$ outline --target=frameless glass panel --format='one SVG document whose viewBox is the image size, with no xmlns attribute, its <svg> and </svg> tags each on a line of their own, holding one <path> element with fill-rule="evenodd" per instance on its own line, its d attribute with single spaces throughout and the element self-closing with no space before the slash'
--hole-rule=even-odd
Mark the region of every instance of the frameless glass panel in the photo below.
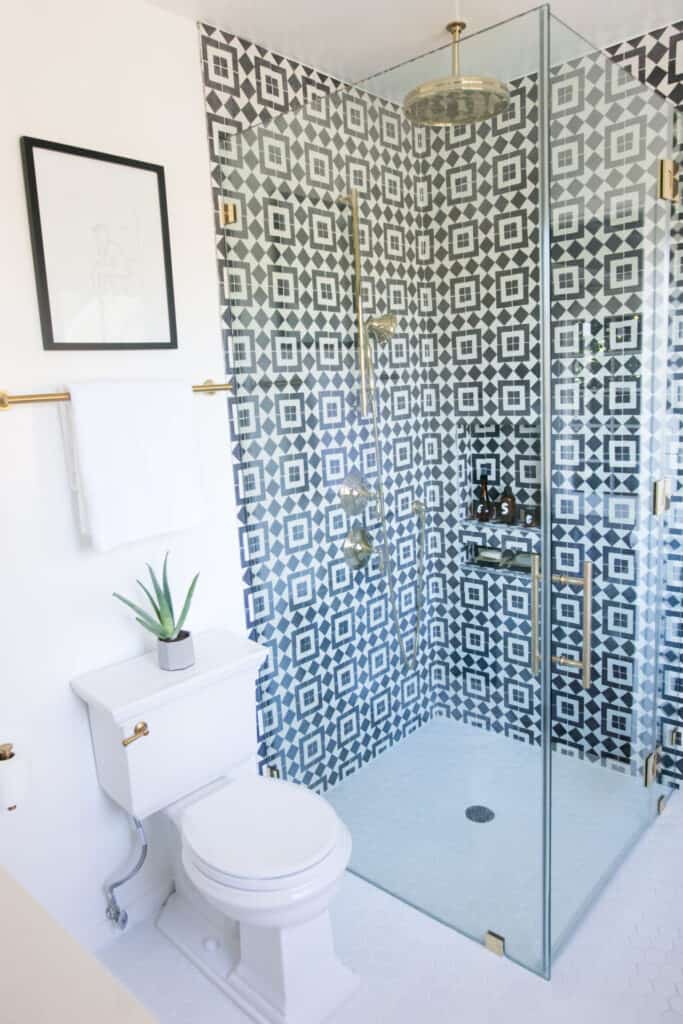
<svg viewBox="0 0 683 1024">
<path fill-rule="evenodd" d="M 666 428 L 660 431 L 658 449 L 662 463 L 662 479 L 667 480 L 671 506 L 662 515 L 662 565 L 660 575 L 662 594 L 662 613 L 659 624 L 659 643 L 661 654 L 659 663 L 661 740 L 662 744 L 661 779 L 671 785 L 679 786 L 683 777 L 683 737 L 681 727 L 683 716 L 683 205 L 680 200 L 671 209 L 670 235 L 671 239 L 669 326 L 669 350 L 667 384 L 667 411 Z M 683 163 L 683 112 L 679 108 L 674 115 L 674 134 L 672 155 L 680 168 Z"/>
<path fill-rule="evenodd" d="M 656 720 L 660 601 L 660 520 L 652 515 L 653 485 L 661 475 L 662 437 L 667 425 L 666 363 L 671 205 L 657 198 L 658 160 L 671 153 L 671 106 L 616 63 L 590 47 L 565 26 L 551 18 L 550 120 L 552 275 L 551 337 L 552 567 L 552 940 L 555 953 L 655 813 L 660 786 L 643 784 L 657 741 Z"/>
<path fill-rule="evenodd" d="M 539 666 L 532 665 L 532 634 L 540 647 L 539 619 L 532 627 L 531 555 L 540 553 L 540 372 L 538 182 L 539 17 L 536 11 L 462 43 L 462 67 L 509 81 L 512 97 L 507 113 L 472 127 L 416 129 L 403 117 L 400 101 L 411 84 L 450 70 L 450 49 L 290 111 L 236 136 L 227 124 L 219 192 L 238 206 L 237 222 L 223 231 L 227 347 L 237 386 L 232 407 L 248 620 L 254 634 L 274 651 L 259 687 L 261 762 L 287 777 L 324 790 L 354 835 L 353 871 L 481 942 L 489 931 L 504 937 L 507 956 L 542 971 L 543 777 Z M 358 198 L 361 294 L 364 318 L 393 314 L 397 325 L 385 340 L 372 339 L 378 442 L 372 415 L 361 414 L 352 213 L 340 198 L 355 189 Z M 383 485 L 386 537 L 374 498 L 360 512 L 346 514 L 338 490 L 353 469 L 374 493 Z M 350 530 L 365 528 L 376 548 L 367 568 L 354 571 L 343 558 L 343 544 Z M 484 475 L 494 509 L 483 521 L 475 515 Z M 419 613 L 419 644 L 414 664 L 409 656 Z M 424 550 L 416 501 L 425 507 Z M 398 649 L 396 616 L 407 657 Z M 506 487 L 514 499 L 501 510 Z"/>
<path fill-rule="evenodd" d="M 328 794 L 355 833 L 354 871 L 481 942 L 489 930 L 504 937 L 507 956 L 542 971 L 543 837 L 540 677 L 532 665 L 531 555 L 540 551 L 540 401 L 538 177 L 538 118 L 539 20 L 536 12 L 461 43 L 462 69 L 508 80 L 513 98 L 506 113 L 482 124 L 414 131 L 419 156 L 415 191 L 418 330 L 423 344 L 413 396 L 428 513 L 427 619 L 421 684 L 431 697 L 431 720 Z M 401 103 L 405 93 L 420 82 L 450 73 L 451 51 L 447 48 L 361 83 L 374 94 Z M 483 476 L 494 508 L 477 519 Z M 391 422 L 390 387 L 381 401 Z M 500 510 L 506 487 L 516 499 Z"/>
</svg>

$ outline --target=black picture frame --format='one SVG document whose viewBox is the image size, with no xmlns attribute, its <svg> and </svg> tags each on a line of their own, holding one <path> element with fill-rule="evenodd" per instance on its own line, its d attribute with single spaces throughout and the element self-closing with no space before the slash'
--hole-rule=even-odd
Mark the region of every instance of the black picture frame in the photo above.
<svg viewBox="0 0 683 1024">
<path fill-rule="evenodd" d="M 106 350 L 177 349 L 178 343 L 165 179 L 163 166 L 116 155 L 22 135 L 20 142 L 34 267 L 43 344 L 44 350 Z M 35 152 L 41 149 L 133 168 L 155 176 L 159 208 L 159 219 L 165 287 L 165 302 L 168 319 L 168 340 L 159 341 L 123 342 L 100 341 L 86 342 L 67 342 L 55 337 L 54 321 L 52 313 L 45 247 L 44 228 L 41 218 L 40 199 L 36 173 Z"/>
</svg>

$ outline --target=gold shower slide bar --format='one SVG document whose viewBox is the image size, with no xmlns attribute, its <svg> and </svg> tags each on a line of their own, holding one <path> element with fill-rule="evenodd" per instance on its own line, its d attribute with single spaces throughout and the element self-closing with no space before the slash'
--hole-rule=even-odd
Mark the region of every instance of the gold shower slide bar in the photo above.
<svg viewBox="0 0 683 1024">
<path fill-rule="evenodd" d="M 4 391 L 0 391 L 0 410 L 6 410 L 15 405 L 36 404 L 66 402 L 72 400 L 69 391 L 59 392 L 33 393 L 14 395 Z M 234 385 L 230 382 L 222 383 L 207 379 L 204 383 L 191 386 L 194 393 L 212 394 L 222 392 L 232 391 Z"/>
<path fill-rule="evenodd" d="M 349 205 L 351 212 L 352 241 L 354 268 L 354 298 L 357 322 L 359 371 L 360 371 L 360 411 L 363 418 L 367 417 L 369 408 L 369 394 L 370 380 L 367 333 L 364 321 L 362 294 L 362 270 L 360 244 L 360 219 L 358 193 L 358 189 L 351 189 L 349 193 L 339 197 L 339 202 Z"/>
</svg>

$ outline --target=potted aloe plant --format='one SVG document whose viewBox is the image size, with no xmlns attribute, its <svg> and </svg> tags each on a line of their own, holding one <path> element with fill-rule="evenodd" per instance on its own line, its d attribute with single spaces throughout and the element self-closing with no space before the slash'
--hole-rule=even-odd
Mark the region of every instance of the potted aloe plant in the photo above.
<svg viewBox="0 0 683 1024">
<path fill-rule="evenodd" d="M 176 619 L 168 578 L 168 551 L 164 559 L 161 584 L 151 565 L 147 564 L 152 587 L 152 592 L 140 579 L 136 581 L 146 596 L 151 606 L 151 612 L 146 610 L 120 594 L 114 592 L 113 596 L 122 602 L 134 612 L 138 623 L 157 637 L 158 664 L 161 669 L 173 671 L 189 668 L 194 664 L 194 651 L 192 637 L 189 631 L 183 629 L 190 607 L 199 575 L 195 575 L 188 590 L 180 614 Z"/>
</svg>

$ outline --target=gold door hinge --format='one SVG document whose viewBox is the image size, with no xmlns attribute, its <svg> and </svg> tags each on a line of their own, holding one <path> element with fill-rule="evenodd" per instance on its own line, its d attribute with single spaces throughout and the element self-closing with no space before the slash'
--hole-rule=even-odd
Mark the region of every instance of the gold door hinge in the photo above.
<svg viewBox="0 0 683 1024">
<path fill-rule="evenodd" d="M 679 170 L 678 165 L 673 159 L 660 159 L 659 165 L 658 198 L 676 202 L 679 198 L 680 193 L 679 186 Z"/>
<path fill-rule="evenodd" d="M 503 936 L 489 930 L 485 933 L 484 943 L 485 947 L 490 951 L 499 956 L 505 956 L 505 940 Z"/>
<path fill-rule="evenodd" d="M 652 785 L 657 779 L 662 748 L 659 744 L 646 759 L 644 769 L 644 784 L 646 788 Z"/>
<path fill-rule="evenodd" d="M 221 227 L 225 227 L 233 225 L 237 223 L 238 217 L 237 207 L 236 203 L 229 201 L 225 201 L 220 204 L 219 214 Z"/>
<path fill-rule="evenodd" d="M 671 503 L 671 487 L 669 478 L 663 478 L 654 482 L 653 490 L 653 498 L 652 509 L 654 517 L 664 514 L 669 510 Z"/>
</svg>

